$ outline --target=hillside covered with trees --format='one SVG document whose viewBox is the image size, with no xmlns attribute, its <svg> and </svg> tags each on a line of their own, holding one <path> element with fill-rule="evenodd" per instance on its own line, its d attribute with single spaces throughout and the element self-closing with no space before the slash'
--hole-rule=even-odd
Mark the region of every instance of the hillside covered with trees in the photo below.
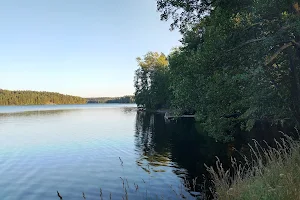
<svg viewBox="0 0 300 200">
<path fill-rule="evenodd" d="M 35 105 L 56 104 L 85 104 L 86 100 L 83 98 L 75 96 L 65 95 L 57 93 L 49 92 L 26 91 L 18 91 L 0 90 L 0 105 Z"/>
<path fill-rule="evenodd" d="M 231 140 L 237 130 L 250 130 L 257 120 L 267 120 L 274 124 L 281 124 L 287 121 L 291 122 L 299 127 L 300 123 L 300 9 L 298 0 L 219 0 L 215 1 L 205 0 L 157 0 L 157 8 L 161 15 L 161 20 L 172 20 L 171 29 L 178 29 L 182 33 L 181 46 L 175 49 L 167 56 L 160 53 L 149 52 L 142 58 L 137 58 L 138 66 L 135 75 L 135 97 L 137 105 L 152 109 L 169 108 L 183 112 L 191 112 L 196 111 L 197 120 L 201 123 L 207 132 L 218 140 Z"/>
<path fill-rule="evenodd" d="M 127 95 L 129 96 L 117 97 L 100 97 L 90 98 L 86 98 L 87 103 L 135 103 L 134 96 Z"/>
</svg>

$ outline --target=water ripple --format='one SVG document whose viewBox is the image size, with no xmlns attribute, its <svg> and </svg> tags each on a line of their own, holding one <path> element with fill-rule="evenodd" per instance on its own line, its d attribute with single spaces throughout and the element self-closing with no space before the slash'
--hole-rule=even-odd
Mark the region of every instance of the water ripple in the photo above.
<svg viewBox="0 0 300 200">
<path fill-rule="evenodd" d="M 119 108 L 93 109 L 78 108 L 71 106 L 66 110 L 59 106 L 53 111 L 34 111 L 18 113 L 10 113 L 0 114 L 0 139 L 1 143 L 0 150 L 0 200 L 7 200 L 49 200 L 57 199 L 56 190 L 66 199 L 82 199 L 82 192 L 85 192 L 87 199 L 95 199 L 100 197 L 100 187 L 106 200 L 112 192 L 113 199 L 121 199 L 125 194 L 123 186 L 123 180 L 127 186 L 128 195 L 133 199 L 140 199 L 144 197 L 155 197 L 163 195 L 167 198 L 176 198 L 175 192 L 182 190 L 178 187 L 183 180 L 179 176 L 188 173 L 172 161 L 171 146 L 169 145 L 170 139 L 164 140 L 167 146 L 158 150 L 153 132 L 144 132 L 139 136 L 136 118 L 136 112 Z M 40 107 L 24 107 L 22 108 L 13 108 L 12 112 L 34 110 Z M 0 108 L 0 113 L 5 111 L 9 108 Z M 171 189 L 171 185 L 176 188 Z M 42 109 L 51 109 L 47 107 Z M 146 130 L 150 130 L 149 126 Z"/>
</svg>

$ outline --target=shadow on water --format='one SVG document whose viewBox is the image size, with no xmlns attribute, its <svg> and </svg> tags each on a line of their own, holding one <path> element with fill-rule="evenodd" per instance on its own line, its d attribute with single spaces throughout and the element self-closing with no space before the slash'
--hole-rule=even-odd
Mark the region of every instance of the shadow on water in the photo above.
<svg viewBox="0 0 300 200">
<path fill-rule="evenodd" d="M 193 119 L 186 118 L 166 123 L 163 116 L 159 114 L 151 114 L 143 112 L 137 112 L 136 119 L 135 144 L 136 148 L 140 158 L 136 161 L 141 168 L 150 173 L 163 173 L 168 168 L 185 182 L 188 181 L 191 185 L 193 181 L 197 176 L 196 194 L 191 188 L 185 188 L 194 196 L 201 192 L 201 185 L 204 180 L 203 175 L 208 176 L 206 169 L 204 165 L 214 166 L 216 161 L 216 156 L 220 159 L 225 169 L 230 167 L 230 161 L 232 156 L 239 159 L 241 153 L 246 155 L 249 150 L 248 144 L 254 139 L 261 142 L 265 140 L 271 145 L 275 138 L 279 138 L 283 134 L 278 131 L 291 132 L 293 129 L 286 129 L 266 123 L 257 123 L 252 131 L 245 133 L 240 133 L 236 140 L 230 143 L 226 143 L 216 142 L 213 138 L 209 137 Z"/>
<path fill-rule="evenodd" d="M 140 157 L 137 161 L 138 165 L 152 173 L 163 173 L 162 167 L 170 168 L 174 174 L 181 178 L 183 183 L 187 181 L 191 184 L 193 179 L 197 177 L 197 182 L 196 191 L 200 192 L 200 185 L 203 181 L 202 175 L 207 173 L 204 164 L 213 165 L 216 159 L 216 156 L 225 161 L 229 160 L 230 156 L 228 149 L 228 144 L 218 143 L 213 139 L 209 137 L 205 134 L 200 132 L 193 119 L 183 119 L 166 123 L 164 119 L 163 115 L 147 114 L 149 113 L 138 112 L 136 119 L 136 128 L 135 139 L 136 151 L 139 153 Z M 193 191 L 192 193 L 193 188 L 189 189 L 186 189 L 193 194 L 198 194 Z"/>
</svg>

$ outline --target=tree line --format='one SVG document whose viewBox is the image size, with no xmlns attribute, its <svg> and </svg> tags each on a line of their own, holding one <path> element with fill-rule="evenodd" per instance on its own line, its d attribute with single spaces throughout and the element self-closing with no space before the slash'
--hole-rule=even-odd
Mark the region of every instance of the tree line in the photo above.
<svg viewBox="0 0 300 200">
<path fill-rule="evenodd" d="M 229 140 L 233 138 L 237 130 L 250 130 L 257 120 L 267 120 L 275 124 L 279 124 L 288 121 L 300 126 L 300 8 L 298 0 L 220 0 L 213 1 L 208 0 L 157 0 L 157 8 L 160 13 L 161 20 L 172 20 L 171 29 L 179 29 L 182 35 L 181 46 L 173 49 L 169 55 L 149 51 L 145 56 L 137 58 L 138 66 L 134 79 L 136 103 L 149 109 L 171 108 L 180 112 L 196 112 L 196 118 L 203 126 L 207 133 L 219 140 Z"/>
<path fill-rule="evenodd" d="M 102 97 L 90 98 L 86 98 L 87 103 L 135 103 L 135 101 L 134 96 L 126 95 L 128 96 L 118 97 Z"/>
<path fill-rule="evenodd" d="M 36 105 L 57 104 L 85 104 L 86 100 L 83 98 L 75 96 L 68 95 L 64 95 L 59 93 L 49 92 L 25 91 L 17 91 L 1 90 L 0 88 L 0 105 Z"/>
</svg>

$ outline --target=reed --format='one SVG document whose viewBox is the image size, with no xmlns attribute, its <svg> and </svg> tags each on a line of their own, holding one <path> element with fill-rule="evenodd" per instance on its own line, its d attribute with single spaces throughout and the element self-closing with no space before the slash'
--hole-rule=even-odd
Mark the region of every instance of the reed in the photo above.
<svg viewBox="0 0 300 200">
<path fill-rule="evenodd" d="M 300 199 L 300 142 L 294 140 L 285 134 L 284 137 L 279 140 L 274 140 L 275 144 L 275 148 L 270 146 L 265 142 L 266 147 L 262 147 L 257 141 L 253 140 L 253 145 L 249 145 L 251 153 L 250 160 L 249 157 L 244 156 L 244 162 L 239 162 L 233 158 L 231 160 L 231 169 L 227 170 L 224 169 L 219 159 L 217 159 L 215 168 L 206 166 L 207 169 L 211 177 L 211 182 L 213 186 L 211 198 L 223 200 L 257 200 L 261 199 L 268 200 L 293 200 Z"/>
</svg>

